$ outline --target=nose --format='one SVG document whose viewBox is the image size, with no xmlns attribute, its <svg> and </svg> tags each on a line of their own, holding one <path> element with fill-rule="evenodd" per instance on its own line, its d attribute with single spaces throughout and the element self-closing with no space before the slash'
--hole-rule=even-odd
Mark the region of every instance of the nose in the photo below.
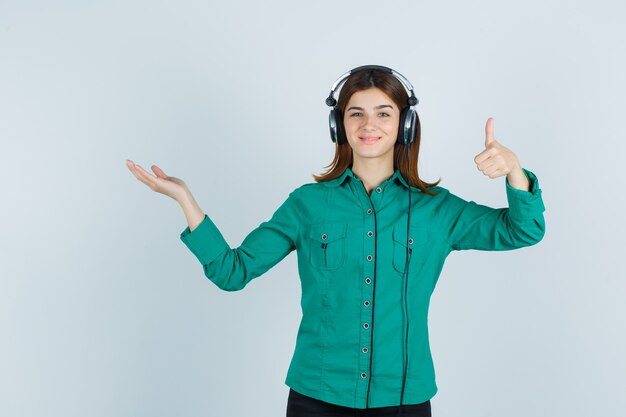
<svg viewBox="0 0 626 417">
<path fill-rule="evenodd" d="M 365 131 L 372 131 L 376 130 L 376 128 L 371 121 L 371 120 L 368 116 L 364 116 L 366 117 L 363 117 L 362 124 L 361 128 Z"/>
<path fill-rule="evenodd" d="M 363 131 L 366 132 L 373 132 L 377 130 L 375 126 L 373 126 L 370 124 L 365 124 L 362 128 Z"/>
</svg>

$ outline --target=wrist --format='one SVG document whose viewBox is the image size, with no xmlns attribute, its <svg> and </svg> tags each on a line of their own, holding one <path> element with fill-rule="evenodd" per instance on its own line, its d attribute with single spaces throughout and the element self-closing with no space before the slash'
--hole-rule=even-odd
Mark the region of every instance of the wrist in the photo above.
<svg viewBox="0 0 626 417">
<path fill-rule="evenodd" d="M 530 183 L 526 175 L 520 165 L 518 163 L 507 175 L 507 179 L 510 185 L 514 188 L 519 189 L 525 191 L 529 191 Z"/>
<path fill-rule="evenodd" d="M 519 161 L 516 161 L 510 171 L 510 173 L 519 174 L 523 174 L 523 170 L 521 165 Z"/>
<path fill-rule="evenodd" d="M 179 196 L 176 200 L 182 208 L 183 207 L 190 207 L 196 205 L 197 205 L 197 203 L 194 198 L 192 194 L 187 189 L 183 194 Z"/>
</svg>

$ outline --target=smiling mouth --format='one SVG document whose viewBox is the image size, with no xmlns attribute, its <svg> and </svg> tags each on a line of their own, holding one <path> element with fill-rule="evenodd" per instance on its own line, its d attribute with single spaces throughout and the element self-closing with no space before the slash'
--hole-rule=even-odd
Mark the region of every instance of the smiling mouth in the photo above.
<svg viewBox="0 0 626 417">
<path fill-rule="evenodd" d="M 359 137 L 359 139 L 365 143 L 373 143 L 377 142 L 380 138 L 381 137 Z"/>
</svg>

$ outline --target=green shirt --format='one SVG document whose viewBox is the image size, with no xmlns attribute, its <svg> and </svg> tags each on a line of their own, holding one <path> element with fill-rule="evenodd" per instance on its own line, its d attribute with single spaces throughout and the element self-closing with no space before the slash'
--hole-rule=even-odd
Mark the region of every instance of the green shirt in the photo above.
<svg viewBox="0 0 626 417">
<path fill-rule="evenodd" d="M 294 190 L 268 221 L 263 222 L 247 235 L 239 247 L 232 249 L 208 215 L 192 233 L 188 226 L 179 237 L 202 264 L 205 276 L 226 292 L 240 290 L 250 281 L 266 272 L 295 249 L 302 289 L 301 300 L 302 315 L 294 352 L 285 383 L 299 393 L 330 403 L 355 408 L 380 407 L 399 405 L 402 383 L 404 348 L 404 270 L 406 261 L 408 185 L 399 170 L 368 194 L 362 181 L 348 167 L 338 179 L 317 183 L 307 183 Z M 413 186 L 410 233 L 412 254 L 409 260 L 408 295 L 409 326 L 407 374 L 403 404 L 417 404 L 431 399 L 437 391 L 434 368 L 429 345 L 427 320 L 430 298 L 448 254 L 455 250 L 510 250 L 532 245 L 540 241 L 545 232 L 544 207 L 537 178 L 532 172 L 523 169 L 531 185 L 531 191 L 515 189 L 504 178 L 509 208 L 493 208 L 462 199 L 440 186 L 428 188 L 439 193 L 433 197 Z"/>
</svg>

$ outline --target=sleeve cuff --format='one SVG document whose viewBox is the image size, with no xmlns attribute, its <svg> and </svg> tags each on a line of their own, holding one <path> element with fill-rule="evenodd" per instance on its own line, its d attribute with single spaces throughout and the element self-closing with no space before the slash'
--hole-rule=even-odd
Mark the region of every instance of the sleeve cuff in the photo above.
<svg viewBox="0 0 626 417">
<path fill-rule="evenodd" d="M 209 263 L 217 257 L 222 252 L 227 249 L 231 248 L 211 219 L 206 214 L 203 220 L 192 232 L 188 226 L 181 232 L 180 237 L 181 240 L 203 265 Z"/>
<path fill-rule="evenodd" d="M 542 190 L 540 189 L 538 180 L 535 174 L 525 168 L 521 168 L 528 179 L 530 184 L 530 191 L 521 190 L 513 187 L 510 185 L 507 177 L 505 177 L 506 190 L 509 207 L 509 213 L 511 217 L 521 220 L 528 220 L 533 219 L 541 215 L 546 210 L 542 198 Z"/>
</svg>

